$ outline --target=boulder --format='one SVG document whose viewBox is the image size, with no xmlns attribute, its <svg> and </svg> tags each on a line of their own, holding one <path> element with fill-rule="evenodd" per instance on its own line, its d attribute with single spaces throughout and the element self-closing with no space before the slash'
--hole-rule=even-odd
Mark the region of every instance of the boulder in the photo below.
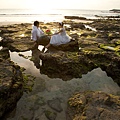
<svg viewBox="0 0 120 120">
<path fill-rule="evenodd" d="M 77 52 L 70 52 L 56 51 L 58 52 L 50 53 L 41 53 L 40 56 L 39 56 L 42 61 L 42 66 L 40 66 L 40 70 L 41 74 L 44 73 L 42 74 L 47 74 L 49 77 L 54 78 L 62 78 L 64 80 L 69 80 L 73 78 L 79 78 L 83 75 L 81 74 L 85 74 L 89 71 L 90 71 L 96 67 L 93 62 L 85 57 L 83 53 L 82 53 L 78 55 L 77 56 Z"/>
<path fill-rule="evenodd" d="M 82 20 L 86 20 L 86 18 L 85 17 L 73 16 L 64 16 L 66 20 L 67 19 L 77 19 Z"/>
<path fill-rule="evenodd" d="M 0 119 L 2 119 L 2 116 L 6 113 L 13 109 L 16 106 L 17 102 L 21 97 L 23 93 L 23 80 L 22 73 L 19 66 L 14 64 L 11 60 L 10 62 L 9 55 L 9 50 L 6 48 L 2 48 L 4 49 L 0 50 Z"/>
<path fill-rule="evenodd" d="M 98 120 L 119 120 L 120 116 L 120 97 L 104 93 L 99 91 L 94 92 L 90 91 L 92 92 L 82 92 L 74 94 L 71 98 L 70 97 L 68 101 L 67 116 L 67 120 Z"/>
<path fill-rule="evenodd" d="M 77 40 L 72 40 L 68 43 L 59 45 L 60 46 L 50 45 L 52 46 L 48 49 L 51 50 L 55 50 L 60 51 L 58 50 L 65 51 L 69 51 L 74 52 L 75 51 L 79 51 L 79 47 L 78 42 Z"/>
</svg>

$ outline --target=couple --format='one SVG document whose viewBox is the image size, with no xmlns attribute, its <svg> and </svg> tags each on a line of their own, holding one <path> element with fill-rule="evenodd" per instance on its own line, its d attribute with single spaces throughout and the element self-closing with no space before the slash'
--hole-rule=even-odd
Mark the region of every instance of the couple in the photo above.
<svg viewBox="0 0 120 120">
<path fill-rule="evenodd" d="M 51 35 L 50 42 L 44 47 L 42 51 L 46 50 L 44 49 L 50 47 L 52 45 L 56 45 L 57 46 L 62 44 L 66 44 L 66 43 L 70 42 L 70 39 L 66 33 L 65 28 L 62 26 L 64 26 L 63 22 L 59 22 L 61 23 L 58 23 L 59 27 L 59 31 Z M 43 37 L 45 37 L 45 35 L 43 31 L 39 28 L 39 22 L 37 21 L 35 21 L 34 24 L 32 31 L 32 40 L 33 40 L 39 45 L 40 42 Z"/>
</svg>

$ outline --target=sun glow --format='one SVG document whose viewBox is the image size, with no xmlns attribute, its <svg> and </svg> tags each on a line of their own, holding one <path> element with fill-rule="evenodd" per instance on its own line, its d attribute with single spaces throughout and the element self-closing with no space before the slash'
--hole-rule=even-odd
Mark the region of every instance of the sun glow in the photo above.
<svg viewBox="0 0 120 120">
<path fill-rule="evenodd" d="M 51 1 L 46 2 L 45 0 L 42 1 L 38 0 L 33 0 L 35 1 L 31 0 L 33 1 L 26 0 L 29 1 L 25 3 L 28 4 L 25 6 L 30 6 L 28 7 L 37 11 L 38 10 L 47 10 L 51 8 L 51 4 L 48 3 Z"/>
<path fill-rule="evenodd" d="M 85 1 L 81 0 L 76 0 L 72 1 L 68 0 L 0 0 L 0 9 L 30 9 L 43 10 L 45 11 L 49 9 L 90 9 L 99 10 L 115 8 L 120 8 L 120 0 L 83 0 Z"/>
<path fill-rule="evenodd" d="M 36 12 L 39 11 L 45 12 L 51 9 L 87 9 L 92 7 L 92 9 L 94 5 L 96 7 L 102 2 L 99 0 L 96 2 L 96 0 L 90 0 L 92 1 L 86 0 L 74 0 L 76 1 L 63 0 L 57 1 L 59 0 L 41 0 L 43 1 L 37 0 L 33 0 L 29 1 L 31 0 L 26 0 L 25 2 L 27 7 L 30 7 L 28 8 L 36 10 Z"/>
</svg>

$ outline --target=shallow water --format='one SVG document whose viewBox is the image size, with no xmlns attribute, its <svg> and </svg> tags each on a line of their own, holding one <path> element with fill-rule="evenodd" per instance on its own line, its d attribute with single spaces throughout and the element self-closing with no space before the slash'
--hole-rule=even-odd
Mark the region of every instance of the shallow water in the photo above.
<svg viewBox="0 0 120 120">
<path fill-rule="evenodd" d="M 87 28 L 91 30 L 96 32 L 97 30 L 96 29 L 89 26 L 90 25 L 85 25 L 85 28 Z"/>
<path fill-rule="evenodd" d="M 4 47 L 0 46 L 0 50 Z"/>
<path fill-rule="evenodd" d="M 46 75 L 40 73 L 40 69 L 37 69 L 35 65 L 32 61 L 28 60 L 32 57 L 32 51 L 28 51 L 26 52 L 19 52 L 21 53 L 14 52 L 10 52 L 10 54 L 11 60 L 22 67 L 23 67 L 27 70 L 25 72 L 30 74 L 36 77 L 35 81 L 34 82 L 33 91 L 27 94 L 28 93 L 24 93 L 24 94 L 18 102 L 16 109 L 13 111 L 7 119 L 8 120 L 48 120 L 46 116 L 45 117 L 45 112 L 48 111 L 53 112 L 51 113 L 56 113 L 56 120 L 66 120 L 66 115 L 67 101 L 68 99 L 73 93 L 78 92 L 91 90 L 95 91 L 100 90 L 98 91 L 103 91 L 107 93 L 113 94 L 117 95 L 116 94 L 120 93 L 120 89 L 116 83 L 112 80 L 112 78 L 107 76 L 106 72 L 103 71 L 99 68 L 95 69 L 91 71 L 86 74 L 82 75 L 82 78 L 73 78 L 72 80 L 68 81 L 63 81 L 62 79 L 58 78 L 50 78 Z M 51 101 L 54 103 L 54 106 L 56 109 L 53 108 L 48 104 L 50 100 Z M 25 58 L 18 55 L 20 54 L 22 54 L 27 57 Z M 40 65 L 42 65 L 42 61 L 40 61 Z M 42 47 L 38 48 L 41 49 Z"/>
</svg>

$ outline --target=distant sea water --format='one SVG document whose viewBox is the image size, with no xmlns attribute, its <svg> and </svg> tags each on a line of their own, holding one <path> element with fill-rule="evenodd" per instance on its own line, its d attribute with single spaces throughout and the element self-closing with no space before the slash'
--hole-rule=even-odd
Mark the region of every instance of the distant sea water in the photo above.
<svg viewBox="0 0 120 120">
<path fill-rule="evenodd" d="M 112 13 L 108 11 L 110 10 L 89 10 L 73 9 L 50 9 L 46 10 L 48 9 L 43 10 L 41 9 L 37 10 L 29 9 L 0 9 L 0 22 L 28 22 L 30 23 L 36 20 L 46 22 L 56 21 L 60 21 L 64 20 L 64 16 L 74 16 L 85 17 L 89 19 L 96 19 L 95 15 L 102 16 L 116 16 L 120 15 L 120 13 Z"/>
</svg>

